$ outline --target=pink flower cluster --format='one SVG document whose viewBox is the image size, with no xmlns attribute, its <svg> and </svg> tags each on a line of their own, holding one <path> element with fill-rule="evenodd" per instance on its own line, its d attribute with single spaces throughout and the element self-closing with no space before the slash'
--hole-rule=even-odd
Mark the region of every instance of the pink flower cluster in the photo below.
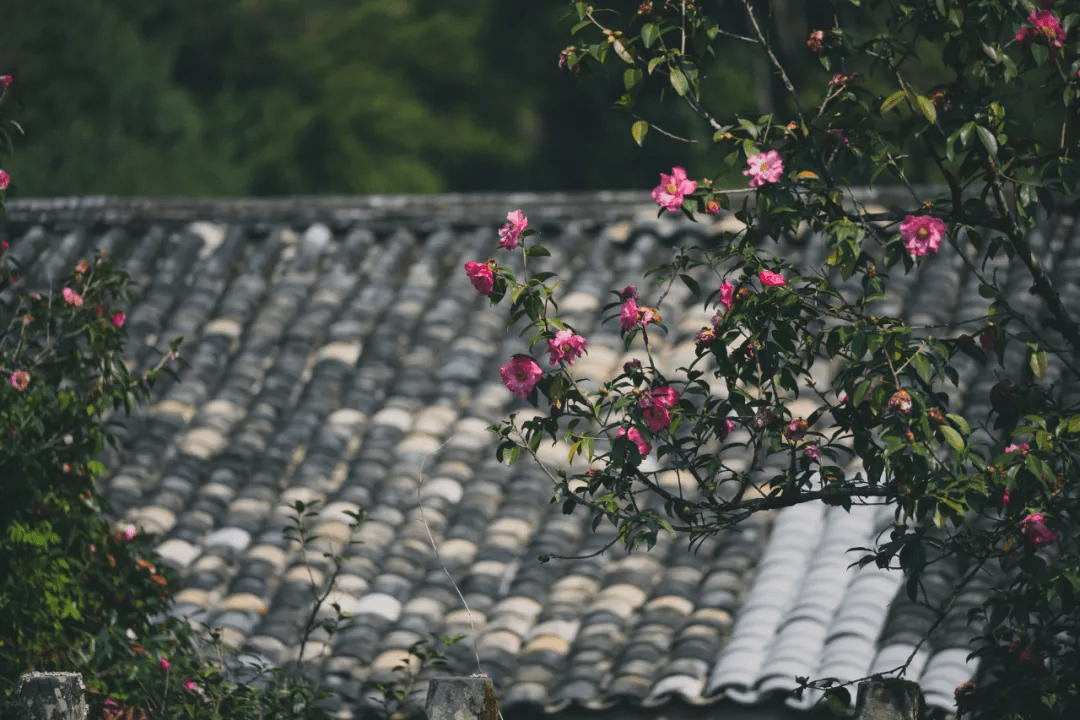
<svg viewBox="0 0 1080 720">
<path fill-rule="evenodd" d="M 0 191 L 4 191 L 9 187 L 10 183 L 10 177 L 8 173 L 0 168 Z"/>
<path fill-rule="evenodd" d="M 638 294 L 635 286 L 626 286 L 620 294 L 624 299 L 620 312 L 620 323 L 624 331 L 630 331 L 639 324 L 643 327 L 660 320 L 660 316 L 653 307 L 638 305 Z"/>
<path fill-rule="evenodd" d="M 778 273 L 768 270 L 762 270 L 759 274 L 759 279 L 764 286 L 782 286 L 786 285 L 786 281 L 784 280 L 783 276 Z"/>
<path fill-rule="evenodd" d="M 1062 48 L 1067 35 L 1058 19 L 1051 10 L 1047 9 L 1048 3 L 1044 3 L 1044 9 L 1032 11 L 1027 20 L 1033 27 L 1022 27 L 1015 37 L 1018 42 L 1025 42 L 1030 40 L 1049 46 L 1051 58 L 1056 58 L 1058 49 Z"/>
<path fill-rule="evenodd" d="M 747 160 L 749 168 L 743 171 L 744 176 L 750 177 L 749 186 L 757 188 L 767 183 L 777 183 L 781 177 L 784 169 L 782 158 L 776 150 L 772 150 L 751 156 Z"/>
<path fill-rule="evenodd" d="M 67 303 L 75 307 L 82 307 L 84 298 L 75 291 L 69 287 L 64 287 L 62 291 L 62 296 Z"/>
<path fill-rule="evenodd" d="M 1055 542 L 1059 539 L 1059 535 L 1045 524 L 1045 519 L 1043 513 L 1035 513 L 1027 516 L 1021 522 L 1021 532 L 1030 543 L 1036 548 L 1040 548 Z"/>
<path fill-rule="evenodd" d="M 923 256 L 929 253 L 937 253 L 946 230 L 945 224 L 941 219 L 930 216 L 916 216 L 908 215 L 900 225 L 901 236 L 907 250 L 915 256 Z"/>
<path fill-rule="evenodd" d="M 678 404 L 680 397 L 680 392 L 669 386 L 661 386 L 653 390 L 639 401 L 639 405 L 644 411 L 646 421 L 650 429 L 655 432 L 661 431 L 671 426 L 671 419 L 670 410 Z"/>
<path fill-rule="evenodd" d="M 493 292 L 494 284 L 494 275 L 491 263 L 466 262 L 464 266 L 466 272 L 473 285 L 479 294 L 483 296 L 488 296 Z"/>
<path fill-rule="evenodd" d="M 1029 451 L 1029 447 L 1028 443 L 1022 443 L 1020 444 L 1010 444 L 1004 448 L 1004 452 L 1009 453 L 1018 452 L 1020 457 L 1028 456 Z"/>
<path fill-rule="evenodd" d="M 572 330 L 564 329 L 557 332 L 554 338 L 549 340 L 549 361 L 551 365 L 557 365 L 561 360 L 565 360 L 571 366 L 576 359 L 582 355 L 588 343 L 587 339 L 575 334 Z"/>
<path fill-rule="evenodd" d="M 730 311 L 734 303 L 734 293 L 735 289 L 733 284 L 729 280 L 725 280 L 719 289 L 720 294 L 719 299 L 721 303 L 725 306 L 726 310 Z"/>
<path fill-rule="evenodd" d="M 28 372 L 24 370 L 17 370 L 11 373 L 9 380 L 12 387 L 19 391 L 23 391 L 28 387 L 30 380 L 30 376 Z"/>
<path fill-rule="evenodd" d="M 527 398 L 543 375 L 543 371 L 535 360 L 527 355 L 518 354 L 513 356 L 508 363 L 500 368 L 500 372 L 504 385 L 512 392 L 522 398 Z"/>
<path fill-rule="evenodd" d="M 643 457 L 647 455 L 651 452 L 651 446 L 642 436 L 636 428 L 630 427 L 629 429 L 625 428 L 620 428 L 616 435 L 616 439 L 625 436 L 636 445 L 641 456 Z"/>
<path fill-rule="evenodd" d="M 528 220 L 520 209 L 507 214 L 507 223 L 503 225 L 499 232 L 499 245 L 509 250 L 515 250 L 518 246 L 521 235 L 528 225 Z"/>
<path fill-rule="evenodd" d="M 681 209 L 686 195 L 693 193 L 696 189 L 696 181 L 688 179 L 686 171 L 681 167 L 675 166 L 670 175 L 661 173 L 661 183 L 653 189 L 651 196 L 660 206 L 670 211 L 676 212 Z"/>
</svg>

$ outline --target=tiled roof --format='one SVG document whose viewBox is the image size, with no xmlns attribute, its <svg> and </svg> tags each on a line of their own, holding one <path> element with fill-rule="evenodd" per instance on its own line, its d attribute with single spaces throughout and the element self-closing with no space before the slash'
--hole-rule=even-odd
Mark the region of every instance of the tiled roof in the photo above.
<svg viewBox="0 0 1080 720">
<path fill-rule="evenodd" d="M 609 551 L 583 560 L 538 562 L 539 555 L 591 555 L 614 539 L 606 523 L 593 532 L 584 513 L 564 515 L 544 474 L 527 461 L 508 468 L 496 462 L 490 424 L 526 406 L 502 387 L 497 367 L 526 346 L 505 324 L 505 309 L 489 309 L 461 269 L 465 262 L 495 256 L 495 231 L 508 210 L 521 207 L 544 237 L 564 278 L 561 314 L 591 341 L 578 374 L 595 377 L 616 372 L 626 358 L 616 324 L 596 322 L 611 289 L 636 281 L 675 246 L 704 242 L 732 216 L 697 224 L 657 216 L 643 192 L 601 194 L 253 200 L 125 200 L 97 198 L 13 201 L 0 228 L 26 269 L 21 289 L 52 285 L 64 268 L 99 248 L 118 256 L 137 283 L 129 318 L 128 361 L 142 369 L 156 361 L 169 338 L 185 336 L 179 380 L 159 383 L 151 407 L 121 425 L 123 451 L 107 458 L 112 472 L 103 487 L 120 514 L 160 536 L 159 553 L 185 577 L 176 611 L 223 630 L 224 639 L 276 665 L 296 660 L 303 618 L 311 610 L 311 579 L 322 583 L 329 569 L 319 552 L 306 560 L 283 537 L 288 505 L 296 500 L 325 502 L 315 532 L 348 556 L 331 599 L 353 617 L 332 639 L 318 630 L 307 647 L 323 682 L 337 691 L 341 715 L 360 713 L 363 681 L 387 679 L 407 647 L 433 633 L 470 636 L 450 650 L 452 671 L 469 674 L 479 664 L 494 680 L 505 708 L 547 712 L 613 709 L 645 716 L 656 708 L 768 703 L 797 676 L 854 678 L 895 667 L 907 659 L 936 616 L 905 597 L 899 575 L 872 566 L 853 570 L 851 547 L 868 546 L 893 517 L 883 508 L 805 505 L 758 516 L 689 550 L 685 539 L 661 538 L 650 552 Z M 896 278 L 897 292 L 879 310 L 926 324 L 979 315 L 987 306 L 956 254 L 947 248 L 920 273 Z M 990 578 L 968 589 L 916 655 L 908 677 L 920 680 L 932 706 L 951 709 L 953 687 L 972 676 L 966 609 L 980 603 Z M 670 370 L 693 358 L 693 335 L 710 317 L 677 285 L 660 308 L 671 331 L 656 350 Z M 1077 232 L 1068 219 L 1032 234 L 1055 255 L 1067 305 L 1080 302 Z M 993 370 L 965 360 L 954 401 L 973 415 L 986 414 Z M 939 562 L 923 581 L 931 602 L 948 598 L 959 569 Z M 823 249 L 811 238 L 781 246 L 780 253 L 820 265 Z M 371 516 L 349 548 L 346 511 L 361 508 Z M 565 462 L 565 448 L 541 449 L 553 463 Z M 471 611 L 465 610 L 446 572 L 456 581 Z M 1027 289 L 1024 278 L 1007 278 L 1014 290 Z M 867 193 L 862 200 L 887 204 L 888 198 Z M 788 703 L 805 709 L 815 697 Z M 1035 301 L 1020 291 L 1016 304 Z"/>
</svg>

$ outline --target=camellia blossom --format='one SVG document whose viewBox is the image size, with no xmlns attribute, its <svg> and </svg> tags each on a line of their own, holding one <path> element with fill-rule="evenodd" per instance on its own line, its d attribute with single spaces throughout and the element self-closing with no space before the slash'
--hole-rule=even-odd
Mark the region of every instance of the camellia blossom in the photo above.
<svg viewBox="0 0 1080 720">
<path fill-rule="evenodd" d="M 1021 457 L 1029 455 L 1029 447 L 1028 443 L 1022 443 L 1020 444 L 1010 444 L 1003 449 L 1005 453 L 1019 452 Z"/>
<path fill-rule="evenodd" d="M 680 397 L 680 392 L 669 386 L 662 386 L 654 389 L 639 401 L 639 406 L 643 408 L 646 421 L 650 429 L 656 432 L 666 429 L 671 423 L 670 409 L 678 404 Z"/>
<path fill-rule="evenodd" d="M 730 418 L 726 418 L 723 422 L 718 430 L 718 435 L 720 440 L 725 439 L 729 434 L 735 430 L 736 426 L 734 422 Z"/>
<path fill-rule="evenodd" d="M 115 328 L 120 328 L 125 324 L 126 320 L 126 314 L 123 312 L 115 312 L 112 317 L 112 322 Z"/>
<path fill-rule="evenodd" d="M 778 273 L 768 270 L 762 270 L 759 274 L 759 278 L 763 285 L 768 286 L 782 286 L 786 285 L 786 281 L 784 280 L 783 276 Z"/>
<path fill-rule="evenodd" d="M 767 183 L 775 183 L 779 181 L 784 168 L 782 158 L 775 149 L 749 157 L 747 160 L 749 168 L 742 173 L 750 178 L 749 187 L 759 187 Z"/>
<path fill-rule="evenodd" d="M 729 312 L 734 303 L 734 285 L 729 280 L 725 280 L 723 284 L 720 286 L 719 293 L 720 291 L 719 300 Z"/>
<path fill-rule="evenodd" d="M 514 250 L 517 248 L 521 234 L 525 230 L 528 225 L 528 220 L 520 209 L 507 214 L 507 223 L 503 225 L 499 232 L 499 244 L 503 247 L 509 250 Z"/>
<path fill-rule="evenodd" d="M 83 297 L 69 287 L 63 287 L 62 294 L 65 302 L 76 307 L 81 307 L 83 304 Z"/>
<path fill-rule="evenodd" d="M 908 215 L 900 225 L 901 236 L 907 251 L 916 256 L 923 256 L 929 253 L 937 253 L 946 230 L 945 224 L 941 219 L 930 216 L 916 216 Z"/>
<path fill-rule="evenodd" d="M 1058 19 L 1051 10 L 1046 9 L 1032 11 L 1028 18 L 1028 22 L 1035 27 L 1022 27 L 1015 37 L 1018 42 L 1032 41 L 1049 46 L 1051 58 L 1056 58 L 1058 49 L 1062 48 L 1066 37 L 1066 33 L 1060 24 Z"/>
<path fill-rule="evenodd" d="M 549 340 L 549 361 L 551 365 L 556 365 L 561 360 L 565 360 L 571 366 L 576 359 L 582 355 L 588 343 L 587 339 L 575 334 L 572 330 L 564 329 L 557 332 L 554 338 Z"/>
<path fill-rule="evenodd" d="M 184 687 L 187 692 L 196 692 L 198 686 L 193 679 L 189 678 L 184 682 Z"/>
<path fill-rule="evenodd" d="M 888 409 L 893 412 L 903 415 L 910 413 L 913 405 L 910 394 L 904 389 L 900 389 L 894 393 L 888 402 Z"/>
<path fill-rule="evenodd" d="M 519 354 L 513 356 L 508 363 L 500 368 L 500 372 L 504 385 L 512 392 L 522 398 L 528 397 L 543 374 L 542 370 L 537 362 L 529 356 Z"/>
<path fill-rule="evenodd" d="M 620 312 L 620 323 L 623 329 L 627 331 L 631 330 L 638 323 L 639 309 L 635 297 L 628 297 L 623 303 Z"/>
<path fill-rule="evenodd" d="M 138 532 L 137 526 L 133 525 L 127 525 L 122 532 L 122 535 L 125 541 L 130 542 L 135 538 Z"/>
<path fill-rule="evenodd" d="M 784 431 L 786 436 L 791 440 L 796 441 L 800 439 L 806 434 L 808 427 L 807 421 L 801 418 L 796 418 L 787 424 Z"/>
<path fill-rule="evenodd" d="M 26 389 L 30 381 L 30 376 L 28 372 L 24 370 L 17 370 L 12 372 L 9 379 L 11 386 L 17 390 L 22 391 Z"/>
<path fill-rule="evenodd" d="M 0 75 L 0 85 L 5 89 L 10 86 L 13 81 L 13 76 L 9 74 Z"/>
<path fill-rule="evenodd" d="M 630 427 L 629 429 L 625 428 L 620 428 L 616 434 L 616 438 L 625 436 L 637 446 L 640 455 L 643 457 L 647 455 L 651 452 L 651 446 L 642 436 L 636 428 Z"/>
<path fill-rule="evenodd" d="M 815 444 L 806 446 L 803 451 L 803 455 L 807 460 L 816 462 L 820 460 L 822 453 L 820 447 Z"/>
<path fill-rule="evenodd" d="M 641 365 L 640 360 L 632 359 L 624 363 L 623 369 L 625 374 L 630 375 L 641 369 Z"/>
<path fill-rule="evenodd" d="M 464 266 L 466 272 L 472 283 L 480 295 L 484 296 L 488 296 L 492 293 L 494 285 L 494 277 L 492 267 L 488 263 L 466 262 Z"/>
<path fill-rule="evenodd" d="M 1021 532 L 1025 537 L 1034 547 L 1039 548 L 1043 547 L 1052 543 L 1059 539 L 1059 535 L 1045 524 L 1045 519 L 1043 513 L 1035 513 L 1027 516 L 1021 522 Z"/>
<path fill-rule="evenodd" d="M 4 191 L 9 187 L 10 183 L 10 177 L 8 173 L 0 168 L 0 191 Z"/>
<path fill-rule="evenodd" d="M 171 667 L 170 663 L 168 661 L 165 657 L 161 657 L 159 661 L 160 667 L 165 671 L 169 671 Z"/>
<path fill-rule="evenodd" d="M 660 206 L 670 211 L 680 211 L 686 195 L 693 193 L 696 189 L 696 181 L 688 179 L 686 172 L 682 167 L 675 166 L 670 175 L 661 173 L 661 183 L 653 189 L 651 196 Z"/>
</svg>

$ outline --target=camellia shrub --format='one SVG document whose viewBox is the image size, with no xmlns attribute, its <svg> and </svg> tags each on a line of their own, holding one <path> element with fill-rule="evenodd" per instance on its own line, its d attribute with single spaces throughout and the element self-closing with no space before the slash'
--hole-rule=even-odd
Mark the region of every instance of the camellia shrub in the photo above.
<svg viewBox="0 0 1080 720">
<path fill-rule="evenodd" d="M 320 702 L 328 694 L 280 669 L 243 664 L 213 631 L 195 630 L 187 619 L 169 615 L 178 577 L 153 552 L 154 539 L 134 526 L 118 524 L 94 484 L 106 471 L 99 459 L 112 438 L 106 421 L 112 414 L 133 412 L 176 356 L 179 338 L 163 350 L 161 361 L 144 373 L 132 374 L 121 358 L 126 332 L 129 277 L 110 256 L 100 252 L 76 263 L 57 287 L 26 293 L 23 275 L 32 268 L 18 267 L 5 240 L 0 245 L 0 451 L 0 716 L 7 716 L 8 704 L 22 674 L 31 671 L 81 672 L 89 692 L 90 717 L 114 720 L 217 718 L 326 718 Z M 313 538 L 304 527 L 316 513 L 301 506 L 288 536 L 305 551 Z M 315 616 L 329 592 L 313 588 L 314 607 L 304 637 L 319 624 L 332 631 L 343 615 L 320 621 Z M 0 119 L 6 144 L 13 124 L 4 113 L 11 76 L 0 74 Z M 0 213 L 12 178 L 0 169 Z"/>
<path fill-rule="evenodd" d="M 1075 717 L 1080 708 L 1080 564 L 1076 527 L 1080 510 L 1080 335 L 1075 294 L 1067 303 L 1049 246 L 1033 247 L 1030 231 L 1041 218 L 1077 214 L 1080 90 L 1076 2 L 1016 0 L 833 0 L 835 25 L 811 31 L 797 63 L 820 63 L 819 80 L 796 88 L 772 42 L 770 2 L 651 1 L 638 4 L 570 2 L 574 41 L 557 60 L 575 74 L 612 62 L 622 70 L 619 107 L 631 113 L 630 135 L 641 144 L 665 119 L 640 114 L 661 100 L 699 118 L 700 134 L 686 141 L 713 143 L 716 157 L 743 170 L 745 186 L 721 190 L 710 177 L 694 178 L 675 160 L 650 193 L 660 212 L 697 217 L 732 209 L 743 229 L 723 231 L 704 247 L 677 248 L 669 265 L 651 270 L 652 281 L 614 291 L 606 320 L 618 323 L 631 359 L 614 379 L 578 377 L 574 364 L 589 342 L 558 316 L 557 277 L 521 210 L 509 214 L 497 251 L 522 252 L 526 270 L 521 278 L 496 258 L 464 267 L 478 292 L 495 305 L 509 298 L 509 327 L 522 328 L 522 349 L 501 368 L 505 386 L 541 411 L 492 427 L 502 438 L 496 454 L 511 464 L 525 451 L 548 472 L 565 512 L 583 511 L 615 525 L 625 546 L 652 546 L 659 532 L 683 533 L 692 540 L 734 525 L 754 513 L 811 501 L 839 505 L 889 503 L 898 522 L 860 562 L 902 569 L 913 601 L 928 565 L 947 555 L 959 560 L 963 584 L 992 567 L 1007 579 L 971 617 L 983 633 L 972 648 L 985 670 L 976 682 L 956 689 L 960 714 L 991 718 Z M 986 303 L 986 313 L 943 326 L 923 327 L 875 311 L 901 277 L 945 260 L 945 254 L 963 264 Z M 721 42 L 753 46 L 789 93 L 785 105 L 762 117 L 733 116 L 709 90 L 709 72 L 739 72 L 724 63 Z M 683 282 L 715 315 L 696 337 L 696 360 L 672 374 L 660 371 L 648 338 L 662 332 L 662 300 L 675 282 Z M 999 375 L 981 415 L 950 404 L 949 386 L 967 385 L 970 360 Z M 802 267 L 772 251 L 783 236 L 824 244 L 823 266 Z M 898 190 L 899 207 L 867 209 L 853 189 L 886 181 Z M 572 469 L 546 468 L 535 453 L 545 441 L 566 441 Z M 1024 313 L 1002 283 L 1006 265 L 1010 284 L 1034 295 L 1039 310 Z M 828 679 L 804 680 L 842 701 L 849 696 Z M 823 387 L 810 373 L 826 361 L 840 368 Z M 813 398 L 818 409 L 803 417 L 791 409 L 797 398 Z M 657 477 L 675 471 L 684 491 L 675 495 Z M 643 493 L 660 496 L 660 511 L 639 500 Z"/>
</svg>

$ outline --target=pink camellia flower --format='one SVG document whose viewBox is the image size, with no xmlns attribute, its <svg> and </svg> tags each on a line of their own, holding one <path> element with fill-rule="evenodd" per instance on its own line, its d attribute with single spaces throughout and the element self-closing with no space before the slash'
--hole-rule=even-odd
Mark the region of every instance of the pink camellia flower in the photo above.
<svg viewBox="0 0 1080 720">
<path fill-rule="evenodd" d="M 587 339 L 574 333 L 568 329 L 564 329 L 557 332 L 554 338 L 549 340 L 549 361 L 552 366 L 565 359 L 568 365 L 572 365 L 576 358 L 582 355 L 588 343 Z"/>
<path fill-rule="evenodd" d="M 126 314 L 123 312 L 115 312 L 112 317 L 112 322 L 115 327 L 118 328 L 122 327 L 126 321 Z"/>
<path fill-rule="evenodd" d="M 727 310 L 731 309 L 734 303 L 734 285 L 726 279 L 719 289 L 720 293 L 719 300 L 724 305 Z"/>
<path fill-rule="evenodd" d="M 494 277 L 491 265 L 489 263 L 466 262 L 464 266 L 466 272 L 472 283 L 480 295 L 484 296 L 488 296 L 492 293 L 494 285 Z"/>
<path fill-rule="evenodd" d="M 160 667 L 165 671 L 169 671 L 171 667 L 170 663 L 168 661 L 165 657 L 161 657 L 159 661 Z"/>
<path fill-rule="evenodd" d="M 10 86 L 13 81 L 13 77 L 9 73 L 4 75 L 0 75 L 0 87 L 6 88 Z"/>
<path fill-rule="evenodd" d="M 1058 49 L 1062 48 L 1066 35 L 1058 19 L 1051 10 L 1045 8 L 1048 4 L 1044 3 L 1044 9 L 1032 11 L 1028 18 L 1028 22 L 1035 27 L 1022 27 L 1015 37 L 1018 42 L 1032 41 L 1049 46 L 1051 58 L 1056 58 Z"/>
<path fill-rule="evenodd" d="M 815 462 L 820 460 L 822 453 L 820 447 L 817 445 L 809 445 L 805 447 L 803 452 L 804 456 L 807 460 Z"/>
<path fill-rule="evenodd" d="M 503 247 L 509 250 L 514 250 L 517 248 L 521 234 L 525 230 L 528 225 L 528 220 L 520 209 L 507 214 L 507 223 L 503 225 L 499 232 L 499 244 Z"/>
<path fill-rule="evenodd" d="M 710 215 L 717 214 L 721 211 L 721 207 L 719 202 L 714 199 L 709 199 L 705 204 L 705 212 Z"/>
<path fill-rule="evenodd" d="M 629 429 L 625 428 L 620 428 L 616 434 L 616 438 L 625 436 L 637 446 L 640 455 L 643 457 L 647 455 L 651 452 L 651 445 L 644 439 L 636 428 L 630 427 Z"/>
<path fill-rule="evenodd" d="M 641 364 L 639 360 L 635 359 L 631 359 L 625 363 L 623 367 L 624 373 L 628 375 L 632 374 L 641 368 Z"/>
<path fill-rule="evenodd" d="M 888 409 L 893 412 L 903 415 L 909 414 L 913 406 L 912 400 L 910 395 L 905 389 L 901 389 L 895 392 L 888 402 Z"/>
<path fill-rule="evenodd" d="M 923 256 L 929 253 L 937 253 L 946 230 L 945 223 L 938 218 L 930 216 L 916 216 L 908 215 L 900 225 L 900 231 L 906 250 L 916 256 Z"/>
<path fill-rule="evenodd" d="M 684 201 L 685 195 L 693 193 L 696 189 L 696 181 L 688 179 L 686 172 L 682 167 L 675 166 L 670 175 L 661 173 L 661 183 L 652 190 L 651 197 L 662 207 L 670 211 L 679 211 Z"/>
<path fill-rule="evenodd" d="M 639 401 L 639 406 L 644 409 L 644 414 L 649 428 L 655 432 L 666 429 L 671 423 L 670 409 L 678 404 L 680 397 L 680 392 L 669 386 L 661 386 L 653 390 Z"/>
<path fill-rule="evenodd" d="M 710 327 L 703 327 L 695 336 L 694 342 L 696 347 L 703 350 L 708 348 L 716 338 L 716 333 L 714 328 Z"/>
<path fill-rule="evenodd" d="M 775 183 L 779 181 L 783 171 L 783 160 L 777 151 L 771 150 L 747 158 L 749 169 L 743 171 L 744 176 L 750 177 L 749 187 L 759 187 L 767 183 Z"/>
<path fill-rule="evenodd" d="M 1034 547 L 1040 548 L 1050 544 L 1058 540 L 1059 536 L 1056 532 L 1046 526 L 1043 513 L 1035 513 L 1027 516 L 1021 522 L 1021 532 Z"/>
<path fill-rule="evenodd" d="M 9 187 L 10 183 L 10 177 L 8 173 L 0 168 L 0 191 L 4 191 Z"/>
<path fill-rule="evenodd" d="M 64 287 L 62 293 L 64 299 L 67 303 L 76 307 L 81 307 L 83 304 L 83 297 L 69 287 Z"/>
<path fill-rule="evenodd" d="M 624 300 L 628 298 L 632 298 L 635 300 L 639 300 L 639 295 L 637 290 L 635 286 L 631 285 L 626 285 L 619 293 L 620 299 Z"/>
<path fill-rule="evenodd" d="M 1009 505 L 1010 501 L 1010 492 L 1007 487 L 1003 492 L 1001 496 L 1001 505 L 1004 507 Z"/>
<path fill-rule="evenodd" d="M 138 532 L 137 526 L 133 525 L 127 525 L 122 532 L 125 541 L 130 542 L 135 538 Z"/>
<path fill-rule="evenodd" d="M 88 550 L 90 554 L 95 554 L 96 552 L 96 546 L 92 543 L 88 545 Z"/>
<path fill-rule="evenodd" d="M 9 247 L 9 243 L 6 241 L 0 241 L 0 250 L 6 251 Z"/>
<path fill-rule="evenodd" d="M 718 432 L 719 439 L 722 440 L 726 438 L 729 434 L 735 430 L 736 426 L 734 422 L 730 418 L 726 418 L 721 425 Z"/>
<path fill-rule="evenodd" d="M 543 374 L 542 370 L 537 362 L 532 358 L 526 355 L 519 354 L 513 356 L 508 363 L 500 368 L 500 372 L 504 385 L 512 392 L 522 398 L 528 397 Z"/>
<path fill-rule="evenodd" d="M 640 309 L 635 298 L 631 296 L 625 299 L 620 311 L 620 323 L 624 331 L 628 331 L 637 325 L 639 319 Z"/>
<path fill-rule="evenodd" d="M 96 304 L 93 308 L 94 312 L 100 317 L 105 317 L 105 310 L 104 306 L 100 304 Z"/>
<path fill-rule="evenodd" d="M 75 267 L 75 271 L 79 273 L 86 273 L 89 267 L 85 260 L 82 260 L 77 263 Z"/>
<path fill-rule="evenodd" d="M 27 388 L 30 381 L 30 376 L 28 372 L 24 370 L 17 370 L 12 372 L 9 379 L 11 386 L 20 391 L 23 391 Z"/>
<path fill-rule="evenodd" d="M 1021 457 L 1027 456 L 1029 452 L 1029 447 L 1028 443 L 1022 443 L 1020 444 L 1010 444 L 1004 448 L 1004 452 L 1009 453 L 1018 452 Z"/>
<path fill-rule="evenodd" d="M 789 422 L 785 427 L 785 435 L 791 440 L 796 441 L 800 439 L 806 434 L 808 427 L 807 421 L 801 418 L 796 418 Z"/>
<path fill-rule="evenodd" d="M 187 692 L 196 692 L 198 686 L 193 679 L 189 678 L 184 682 L 184 687 Z"/>
<path fill-rule="evenodd" d="M 759 274 L 759 278 L 763 285 L 768 286 L 782 286 L 786 285 L 786 281 L 784 280 L 783 276 L 778 273 L 768 270 L 762 270 Z"/>
</svg>

